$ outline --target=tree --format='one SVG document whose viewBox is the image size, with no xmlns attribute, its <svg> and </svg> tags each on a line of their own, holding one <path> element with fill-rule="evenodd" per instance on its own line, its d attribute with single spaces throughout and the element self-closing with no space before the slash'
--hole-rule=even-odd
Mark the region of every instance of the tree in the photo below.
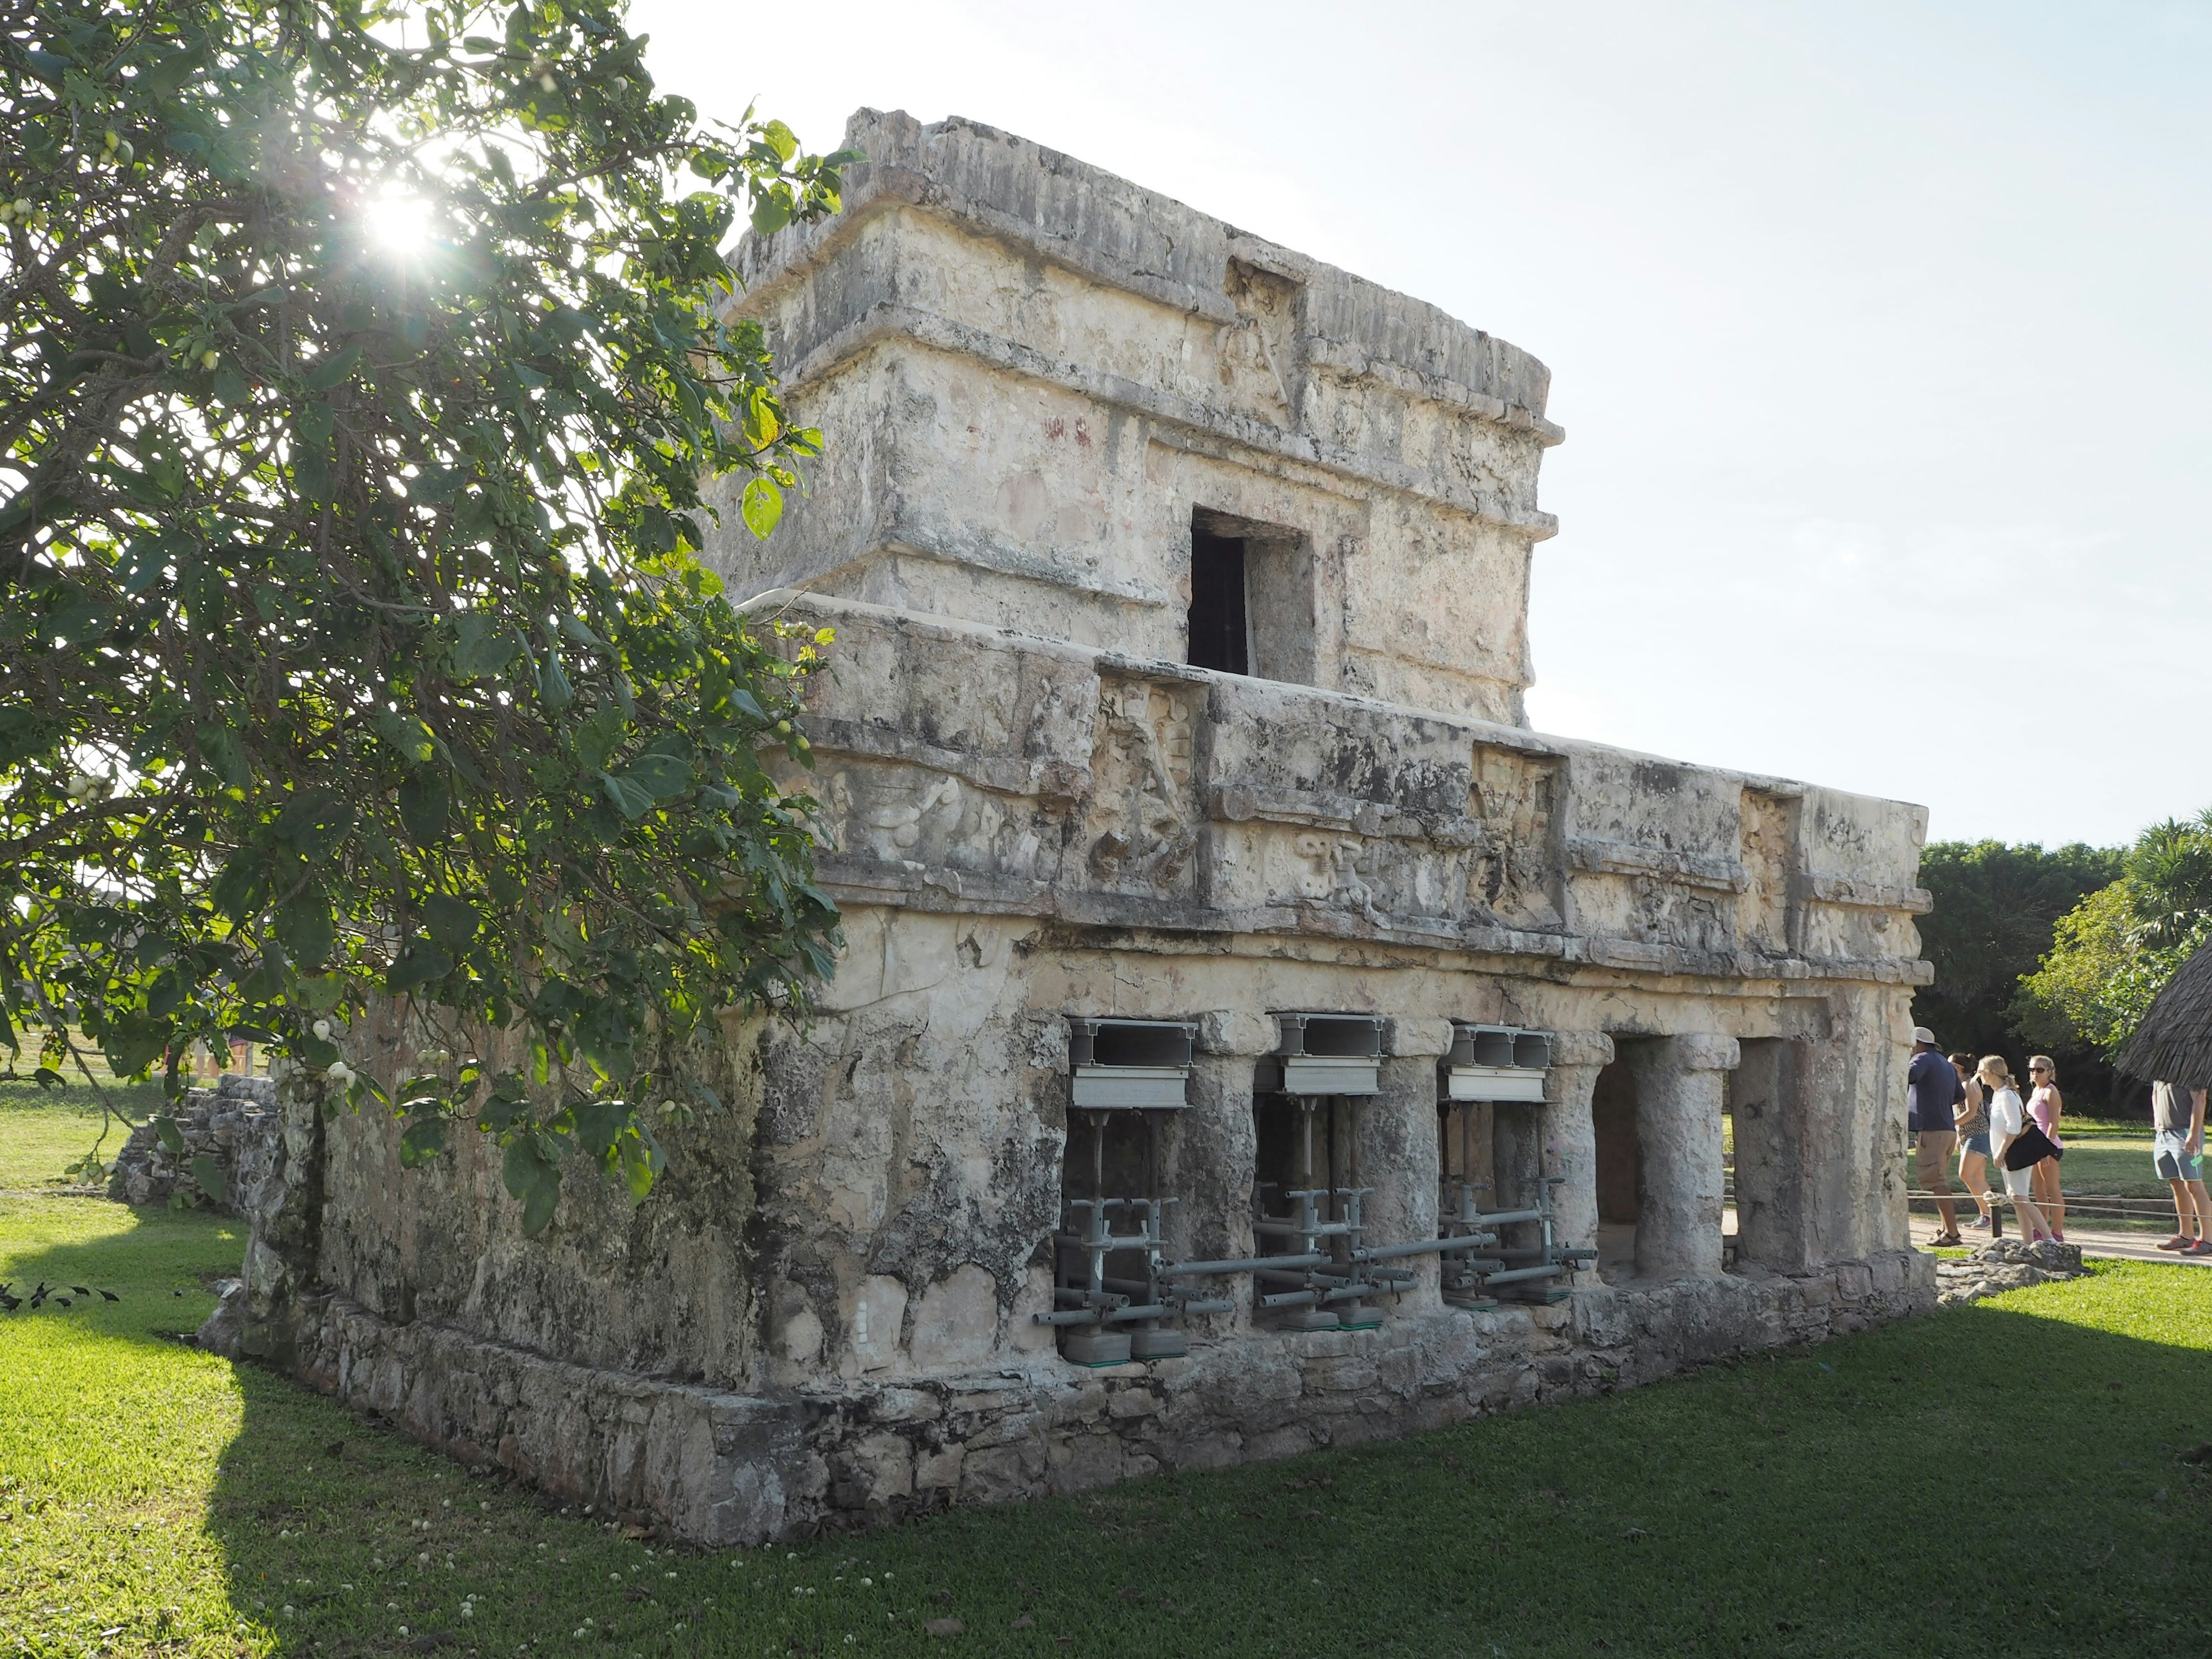
<svg viewBox="0 0 2212 1659">
<path fill-rule="evenodd" d="M 2008 1054 L 2017 1064 L 2024 1049 L 2040 1040 L 2053 1048 L 2063 1077 L 2093 1089 L 2110 1078 L 2094 1049 L 2075 1037 L 2055 1043 L 2025 1034 L 2011 1012 L 2021 980 L 2051 948 L 2055 924 L 2085 896 L 2114 880 L 2120 872 L 2121 852 L 2076 843 L 2054 848 L 1984 842 L 1930 843 L 1923 851 L 1919 878 L 1935 898 L 1934 908 L 1919 922 L 1923 952 L 1936 969 L 1934 982 L 1914 998 L 1915 1018 L 1933 1030 L 1948 1049 Z"/>
<path fill-rule="evenodd" d="M 551 1218 L 562 1164 L 580 1152 L 644 1193 L 660 1162 L 641 1103 L 690 1107 L 672 1056 L 717 1009 L 803 1004 L 836 944 L 836 909 L 811 883 L 811 799 L 775 781 L 807 758 L 791 714 L 822 641 L 756 637 L 692 556 L 703 542 L 702 481 L 743 471 L 742 518 L 765 537 L 819 435 L 788 423 L 759 329 L 716 319 L 732 279 L 720 250 L 741 205 L 761 230 L 835 210 L 845 156 L 808 157 L 779 122 L 707 130 L 684 100 L 657 94 L 617 0 L 550 0 L 500 13 L 469 0 L 0 1 L 0 271 L 7 344 L 0 371 L 0 1040 L 52 1080 L 88 1041 L 124 1076 L 161 1066 L 173 1095 L 185 1044 L 258 1039 L 404 1115 L 405 1157 L 434 1156 L 456 1116 L 497 1137 L 529 1231 Z M 410 1030 L 451 1033 L 413 1076 L 358 1076 L 341 1054 L 345 1027 L 377 996 L 399 998 Z M 471 1034 L 514 1032 L 529 1063 L 495 1076 Z"/>
<path fill-rule="evenodd" d="M 2109 1059 L 2124 1045 L 2160 990 L 2194 951 L 2212 939 L 2212 808 L 2188 822 L 2169 821 L 2147 828 L 2124 856 L 2119 878 L 2087 898 L 2058 923 L 2051 948 L 2021 986 L 2014 1013 L 2023 1030 L 2044 1041 L 2087 1042 Z"/>
</svg>

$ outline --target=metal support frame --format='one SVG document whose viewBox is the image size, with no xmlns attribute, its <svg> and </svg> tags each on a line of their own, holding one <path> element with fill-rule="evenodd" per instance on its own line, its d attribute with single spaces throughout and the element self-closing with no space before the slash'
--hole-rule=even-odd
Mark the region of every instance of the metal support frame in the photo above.
<svg viewBox="0 0 2212 1659">
<path fill-rule="evenodd" d="M 1478 1204 L 1476 1193 L 1490 1190 L 1491 1184 L 1466 1179 L 1474 1166 L 1474 1105 L 1490 1103 L 1455 1101 L 1448 1097 L 1439 1101 L 1440 1109 L 1458 1119 L 1461 1179 L 1443 1181 L 1439 1206 L 1440 1231 L 1449 1240 L 1488 1248 L 1490 1255 L 1447 1263 L 1442 1288 L 1447 1302 L 1478 1311 L 1498 1305 L 1488 1291 L 1493 1287 L 1527 1286 L 1571 1274 L 1576 1266 L 1598 1259 L 1595 1249 L 1564 1246 L 1558 1237 L 1553 1192 L 1566 1177 L 1539 1176 L 1534 1206 L 1485 1212 Z M 1500 1229 L 1519 1224 L 1536 1226 L 1539 1240 L 1534 1246 L 1504 1246 Z M 1563 1290 L 1544 1294 L 1542 1300 L 1557 1300 L 1567 1293 Z"/>
<path fill-rule="evenodd" d="M 1061 1352 L 1069 1362 L 1095 1368 L 1134 1360 L 1169 1358 L 1188 1353 L 1188 1340 L 1181 1322 L 1189 1316 L 1233 1311 L 1233 1302 L 1202 1297 L 1168 1282 L 1164 1226 L 1166 1208 L 1181 1200 L 1159 1194 L 1158 1146 L 1160 1111 L 1146 1109 L 1146 1197 L 1115 1197 L 1105 1194 L 1104 1142 L 1111 1109 L 1084 1111 L 1091 1135 L 1091 1197 L 1063 1197 L 1063 1227 L 1051 1236 L 1055 1245 L 1080 1255 L 1079 1283 L 1056 1285 L 1054 1310 L 1033 1316 L 1038 1324 L 1065 1328 Z M 1108 1258 L 1120 1252 L 1142 1253 L 1141 1278 L 1108 1273 Z M 1135 1231 L 1115 1232 L 1110 1218 L 1125 1214 L 1134 1218 Z"/>
</svg>

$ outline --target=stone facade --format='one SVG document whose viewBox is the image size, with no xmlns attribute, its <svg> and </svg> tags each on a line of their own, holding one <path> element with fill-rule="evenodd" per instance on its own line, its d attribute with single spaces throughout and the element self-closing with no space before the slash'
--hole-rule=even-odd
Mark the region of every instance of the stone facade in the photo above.
<svg viewBox="0 0 2212 1659">
<path fill-rule="evenodd" d="M 1901 1083 L 1918 956 L 1920 808 L 1540 735 L 1524 723 L 1529 558 L 1555 526 L 1535 503 L 1549 376 L 1533 357 L 1436 312 L 1004 133 L 863 112 L 850 137 L 867 155 L 841 218 L 743 245 L 746 295 L 828 455 L 769 543 L 727 537 L 714 557 L 754 610 L 836 631 L 806 720 L 848 943 L 808 1024 L 733 1021 L 709 1068 L 726 1110 L 671 1133 L 671 1172 L 636 1212 L 580 1172 L 549 1239 L 525 1243 L 481 1145 L 402 1176 L 392 1125 L 341 1115 L 289 1164 L 289 1237 L 236 1298 L 236 1339 L 437 1443 L 714 1543 L 1402 1433 L 1512 1404 L 1635 1383 L 1712 1357 L 1818 1337 L 1933 1304 L 1933 1273 L 1905 1230 Z M 1110 1199 L 1116 1246 L 1087 1281 L 1086 1203 Z"/>
</svg>

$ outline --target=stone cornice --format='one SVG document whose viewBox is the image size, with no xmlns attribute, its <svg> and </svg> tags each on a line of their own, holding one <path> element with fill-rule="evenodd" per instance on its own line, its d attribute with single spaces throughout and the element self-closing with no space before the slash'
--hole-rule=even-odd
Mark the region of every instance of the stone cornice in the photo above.
<svg viewBox="0 0 2212 1659">
<path fill-rule="evenodd" d="M 1215 442 L 1237 446 L 1279 463 L 1289 463 L 1381 490 L 1429 501 L 1526 538 L 1533 544 L 1557 535 L 1557 517 L 1470 491 L 1416 468 L 1189 398 L 1176 393 L 1060 358 L 919 307 L 882 301 L 785 366 L 785 384 L 795 396 L 881 343 L 896 340 L 994 367 Z M 1173 432 L 1154 432 L 1155 440 L 1174 443 Z M 1528 428 L 1501 416 L 1500 423 Z"/>
</svg>

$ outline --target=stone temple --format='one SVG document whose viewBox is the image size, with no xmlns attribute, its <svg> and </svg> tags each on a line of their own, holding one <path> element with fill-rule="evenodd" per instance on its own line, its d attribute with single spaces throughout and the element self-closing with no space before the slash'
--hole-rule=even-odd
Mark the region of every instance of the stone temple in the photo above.
<svg viewBox="0 0 2212 1659">
<path fill-rule="evenodd" d="M 246 1284 L 225 1313 L 240 1342 L 438 1446 L 697 1542 L 727 1543 L 1415 1431 L 1506 1407 L 1632 1385 L 1717 1356 L 1810 1340 L 1933 1304 L 1931 1264 L 1908 1249 L 1900 1146 L 1909 996 L 1928 976 L 1913 923 L 1923 809 L 1538 734 L 1525 724 L 1530 559 L 1555 523 L 1536 503 L 1549 374 L 1534 357 L 1446 315 L 1032 143 L 973 123 L 860 112 L 848 140 L 866 155 L 842 217 L 743 246 L 744 311 L 763 320 L 799 414 L 829 439 L 810 493 L 767 544 L 730 533 L 714 557 L 752 610 L 836 630 L 808 723 L 849 947 L 811 1024 L 732 1020 L 714 1068 L 728 1109 L 671 1135 L 672 1170 L 637 1211 L 580 1170 L 551 1235 L 526 1243 L 481 1143 L 403 1175 L 389 1122 L 318 1114 L 291 1091 L 280 1170 L 259 1185 Z"/>
</svg>

